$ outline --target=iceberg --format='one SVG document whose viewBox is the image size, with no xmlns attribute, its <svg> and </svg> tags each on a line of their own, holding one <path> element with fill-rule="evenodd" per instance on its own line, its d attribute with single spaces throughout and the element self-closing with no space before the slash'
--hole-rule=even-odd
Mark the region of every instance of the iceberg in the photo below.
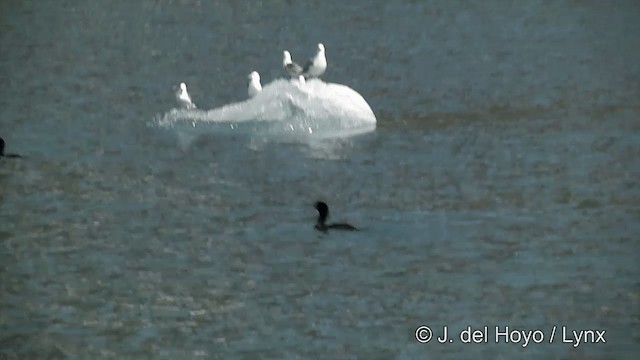
<svg viewBox="0 0 640 360">
<path fill-rule="evenodd" d="M 344 137 L 374 131 L 376 126 L 376 118 L 371 108 L 362 96 L 354 90 L 344 85 L 332 83 L 326 83 L 319 79 L 310 79 L 305 82 L 297 79 L 277 79 L 264 86 L 261 92 L 249 99 L 209 110 L 189 109 L 174 109 L 156 118 L 156 125 L 165 128 L 173 128 L 185 135 L 192 136 L 205 133 L 241 132 L 264 135 L 323 138 Z"/>
</svg>

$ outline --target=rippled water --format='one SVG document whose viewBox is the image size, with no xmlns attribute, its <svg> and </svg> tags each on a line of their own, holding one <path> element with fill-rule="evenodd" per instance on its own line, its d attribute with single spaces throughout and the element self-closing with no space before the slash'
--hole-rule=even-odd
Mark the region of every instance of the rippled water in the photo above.
<svg viewBox="0 0 640 360">
<path fill-rule="evenodd" d="M 363 359 L 485 358 L 632 359 L 640 348 L 639 218 L 640 88 L 640 8 L 636 1 L 597 2 L 493 1 L 473 2 L 430 1 L 305 2 L 143 1 L 132 2 L 6 1 L 0 5 L 0 131 L 9 151 L 27 156 L 21 160 L 0 160 L 0 359 L 72 358 Z M 208 132 L 184 148 L 174 131 L 153 126 L 152 119 L 174 107 L 173 86 L 184 80 L 200 108 L 216 107 L 246 98 L 245 75 L 257 69 L 266 83 L 281 76 L 281 50 L 288 49 L 299 62 L 312 55 L 319 40 L 326 44 L 329 67 L 324 80 L 350 86 L 365 97 L 379 120 L 374 133 L 332 139 L 276 140 L 258 133 Z M 450 326 L 450 332 L 496 325 L 525 330 L 542 329 L 547 341 L 554 325 L 606 331 L 606 344 L 585 344 L 574 348 L 557 337 L 553 344 L 496 344 L 492 335 L 484 344 L 419 344 L 413 335 L 419 325 Z M 316 199 L 328 201 L 335 221 L 347 221 L 362 228 L 362 232 L 321 234 L 313 230 Z"/>
</svg>

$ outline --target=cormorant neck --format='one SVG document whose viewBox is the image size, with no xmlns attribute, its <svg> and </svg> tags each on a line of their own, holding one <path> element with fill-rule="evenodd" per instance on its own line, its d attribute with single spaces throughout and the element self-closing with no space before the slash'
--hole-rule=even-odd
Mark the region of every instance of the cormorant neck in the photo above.
<svg viewBox="0 0 640 360">
<path fill-rule="evenodd" d="M 327 232 L 328 228 L 324 222 L 321 222 L 319 220 L 315 226 L 315 230 L 316 229 L 322 232 Z"/>
</svg>

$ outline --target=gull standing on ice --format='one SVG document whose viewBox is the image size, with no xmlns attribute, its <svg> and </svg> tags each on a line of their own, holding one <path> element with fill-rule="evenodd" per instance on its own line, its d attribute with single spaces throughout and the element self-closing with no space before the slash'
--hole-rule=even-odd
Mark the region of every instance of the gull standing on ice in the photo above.
<svg viewBox="0 0 640 360">
<path fill-rule="evenodd" d="M 255 71 L 254 71 L 250 73 L 248 77 L 249 81 L 248 86 L 248 93 L 249 97 L 253 97 L 259 93 L 262 89 L 262 87 L 260 83 L 260 75 Z"/>
<path fill-rule="evenodd" d="M 325 72 L 327 66 L 327 62 L 325 54 L 325 48 L 322 43 L 318 43 L 317 48 L 317 52 L 315 56 L 306 63 L 303 69 L 303 75 L 307 78 L 319 77 L 321 75 Z"/>
<path fill-rule="evenodd" d="M 283 50 L 283 67 L 284 69 L 291 78 L 295 78 L 301 74 L 303 70 L 302 67 L 297 64 L 298 63 L 293 62 L 291 56 L 289 52 L 285 50 L 284 52 Z"/>
<path fill-rule="evenodd" d="M 176 99 L 179 105 L 187 109 L 192 109 L 196 107 L 195 105 L 192 101 L 190 95 L 188 94 L 186 84 L 182 82 L 179 89 L 176 93 Z"/>
</svg>

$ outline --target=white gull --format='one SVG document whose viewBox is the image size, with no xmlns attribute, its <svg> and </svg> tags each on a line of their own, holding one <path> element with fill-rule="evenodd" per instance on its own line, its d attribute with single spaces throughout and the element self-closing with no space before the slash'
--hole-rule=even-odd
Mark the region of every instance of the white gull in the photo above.
<svg viewBox="0 0 640 360">
<path fill-rule="evenodd" d="M 317 48 L 317 52 L 315 56 L 307 62 L 303 68 L 302 74 L 307 78 L 318 77 L 324 73 L 327 67 L 327 62 L 325 54 L 325 48 L 322 43 L 318 43 Z"/>
<path fill-rule="evenodd" d="M 194 103 L 193 103 L 189 94 L 188 93 L 186 83 L 182 82 L 179 89 L 176 93 L 176 99 L 179 105 L 184 108 L 189 109 L 197 108 L 196 107 Z"/>
<path fill-rule="evenodd" d="M 303 70 L 301 66 L 294 62 L 292 60 L 291 56 L 289 52 L 289 51 L 284 50 L 286 51 L 283 51 L 283 67 L 284 69 L 290 77 L 294 78 L 298 76 L 302 73 Z"/>
<path fill-rule="evenodd" d="M 249 81 L 248 86 L 248 93 L 249 97 L 253 97 L 259 93 L 262 89 L 262 87 L 260 81 L 260 75 L 255 71 L 254 71 L 250 73 L 248 77 Z"/>
</svg>

